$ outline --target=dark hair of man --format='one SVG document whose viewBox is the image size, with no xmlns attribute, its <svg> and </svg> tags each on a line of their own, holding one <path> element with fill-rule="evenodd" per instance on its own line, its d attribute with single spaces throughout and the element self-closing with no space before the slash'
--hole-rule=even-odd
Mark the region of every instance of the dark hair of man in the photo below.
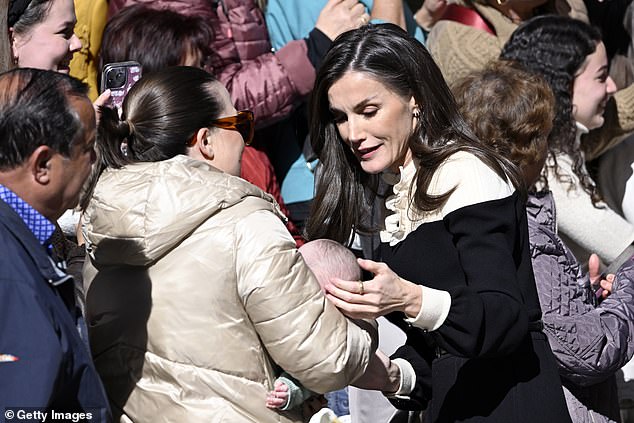
<svg viewBox="0 0 634 423">
<path fill-rule="evenodd" d="M 585 23 L 575 19 L 552 15 L 532 18 L 518 27 L 504 46 L 500 58 L 515 61 L 525 68 L 542 76 L 548 83 L 553 91 L 556 101 L 556 113 L 552 130 L 549 140 L 549 158 L 544 169 L 545 176 L 552 171 L 559 181 L 573 183 L 567 176 L 559 174 L 556 156 L 560 152 L 569 155 L 573 161 L 573 171 L 580 181 L 582 187 L 591 197 L 594 205 L 600 200 L 597 189 L 584 167 L 584 159 L 580 147 L 576 142 L 576 129 L 572 103 L 574 79 L 588 56 L 596 51 L 597 46 L 601 39 L 600 33 L 594 28 Z"/>
<path fill-rule="evenodd" d="M 142 64 L 144 76 L 165 67 L 180 65 L 188 52 L 199 50 L 203 59 L 210 55 L 209 45 L 214 36 L 211 28 L 202 18 L 186 16 L 170 10 L 159 10 L 150 8 L 142 4 L 137 4 L 123 9 L 111 18 L 105 26 L 100 56 L 102 66 L 108 63 L 133 60 Z"/>
<path fill-rule="evenodd" d="M 82 123 L 77 113 L 68 102 L 68 96 L 87 96 L 87 86 L 76 79 L 57 72 L 25 68 L 12 70 L 0 75 L 0 170 L 12 169 L 23 164 L 39 146 L 46 145 L 68 158 L 78 134 L 83 128 Z"/>
<path fill-rule="evenodd" d="M 361 233 L 374 230 L 366 222 L 371 199 L 364 197 L 364 189 L 375 185 L 378 177 L 365 174 L 350 149 L 341 138 L 337 130 L 328 100 L 328 91 L 333 84 L 349 71 L 361 72 L 383 84 L 397 94 L 408 99 L 413 96 L 420 109 L 419 123 L 407 143 L 413 155 L 420 163 L 415 179 L 416 191 L 413 205 L 420 211 L 436 210 L 445 203 L 452 191 L 436 196 L 426 193 L 432 177 L 442 162 L 457 151 L 468 151 L 482 160 L 503 178 L 509 177 L 516 186 L 521 186 L 520 176 L 516 168 L 475 137 L 458 111 L 454 99 L 437 66 L 424 46 L 397 26 L 390 24 L 366 26 L 343 34 L 336 39 L 318 71 L 311 101 L 311 140 L 313 148 L 320 160 L 320 171 L 310 218 L 306 228 L 308 239 L 327 238 L 349 245 L 353 229 Z"/>
<path fill-rule="evenodd" d="M 555 99 L 549 85 L 539 75 L 525 70 L 514 62 L 497 60 L 482 70 L 474 71 L 452 84 L 452 90 L 459 108 L 479 139 L 489 143 L 502 155 L 508 158 L 521 169 L 537 163 L 537 159 L 547 147 L 549 135 L 553 124 Z"/>
<path fill-rule="evenodd" d="M 80 203 L 82 209 L 87 205 L 99 175 L 105 168 L 119 168 L 128 164 L 139 162 L 153 162 L 166 160 L 187 152 L 187 146 L 200 128 L 208 127 L 211 122 L 220 117 L 224 107 L 213 85 L 218 82 L 212 75 L 201 69 L 192 67 L 176 66 L 157 71 L 140 79 L 132 88 L 124 100 L 121 119 L 115 110 L 103 107 L 97 133 L 97 163 L 86 193 Z M 121 151 L 124 142 L 126 151 Z"/>
<path fill-rule="evenodd" d="M 31 30 L 33 26 L 45 20 L 53 4 L 53 0 L 31 0 L 28 6 L 12 27 L 15 34 L 28 34 Z"/>
</svg>

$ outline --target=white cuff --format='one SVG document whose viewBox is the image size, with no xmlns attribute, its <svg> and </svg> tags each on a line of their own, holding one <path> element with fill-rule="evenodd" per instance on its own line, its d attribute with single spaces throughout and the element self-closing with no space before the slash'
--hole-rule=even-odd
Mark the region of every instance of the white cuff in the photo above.
<svg viewBox="0 0 634 423">
<path fill-rule="evenodd" d="M 399 387 L 395 393 L 385 394 L 387 397 L 403 399 L 409 399 L 409 395 L 414 389 L 416 382 L 416 374 L 411 364 L 407 360 L 400 358 L 396 358 L 391 360 L 399 369 L 400 376 Z"/>
<path fill-rule="evenodd" d="M 421 285 L 422 295 L 421 308 L 418 314 L 415 318 L 406 318 L 405 320 L 412 325 L 425 330 L 432 331 L 436 330 L 443 324 L 447 317 L 451 306 L 451 296 L 447 291 L 434 289 Z"/>
</svg>

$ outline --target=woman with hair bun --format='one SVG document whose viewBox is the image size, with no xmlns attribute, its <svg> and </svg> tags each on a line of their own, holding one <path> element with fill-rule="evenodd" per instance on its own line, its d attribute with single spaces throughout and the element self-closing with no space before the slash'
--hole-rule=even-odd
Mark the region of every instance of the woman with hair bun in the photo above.
<svg viewBox="0 0 634 423">
<path fill-rule="evenodd" d="M 121 119 L 114 110 L 105 109 L 98 130 L 98 160 L 95 178 L 82 202 L 84 208 L 83 227 L 89 259 L 84 272 L 87 295 L 86 310 L 92 353 L 116 417 L 124 421 L 155 421 L 157 409 L 163 422 L 215 421 L 272 423 L 302 421 L 298 412 L 267 409 L 263 401 L 272 387 L 280 366 L 309 389 L 320 393 L 344 387 L 363 374 L 373 349 L 369 334 L 348 320 L 325 299 L 313 274 L 303 261 L 285 227 L 278 206 L 271 197 L 239 177 L 241 152 L 253 135 L 253 113 L 235 110 L 225 86 L 204 70 L 191 67 L 170 67 L 146 75 L 134 86 L 124 100 Z"/>
</svg>

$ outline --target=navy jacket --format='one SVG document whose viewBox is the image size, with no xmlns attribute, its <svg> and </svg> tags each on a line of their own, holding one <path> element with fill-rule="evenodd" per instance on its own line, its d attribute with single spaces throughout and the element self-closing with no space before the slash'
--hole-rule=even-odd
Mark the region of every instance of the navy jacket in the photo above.
<svg viewBox="0 0 634 423">
<path fill-rule="evenodd" d="M 77 314 L 72 298 L 73 280 L 56 267 L 34 235 L 13 209 L 0 199 L 0 411 L 6 407 L 33 407 L 60 412 L 90 412 L 93 418 L 87 421 L 102 423 L 110 420 L 110 413 L 106 396 L 86 345 L 80 337 L 77 328 Z M 69 288 L 70 295 L 64 295 Z"/>
</svg>

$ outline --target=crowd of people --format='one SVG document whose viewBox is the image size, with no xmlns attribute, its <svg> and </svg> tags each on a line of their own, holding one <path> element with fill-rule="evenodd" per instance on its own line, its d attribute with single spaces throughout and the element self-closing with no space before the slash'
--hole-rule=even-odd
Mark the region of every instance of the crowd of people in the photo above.
<svg viewBox="0 0 634 423">
<path fill-rule="evenodd" d="M 592 0 L 159 0 L 0 0 L 6 15 L 0 22 L 0 403 L 6 421 L 40 418 L 50 412 L 50 421 L 135 422 L 352 422 L 356 423 L 535 422 L 634 422 L 626 384 L 628 363 L 634 355 L 634 148 L 634 59 L 629 1 L 603 9 Z M 143 72 L 118 108 L 110 105 L 115 90 L 100 86 L 105 65 L 133 61 Z"/>
</svg>

